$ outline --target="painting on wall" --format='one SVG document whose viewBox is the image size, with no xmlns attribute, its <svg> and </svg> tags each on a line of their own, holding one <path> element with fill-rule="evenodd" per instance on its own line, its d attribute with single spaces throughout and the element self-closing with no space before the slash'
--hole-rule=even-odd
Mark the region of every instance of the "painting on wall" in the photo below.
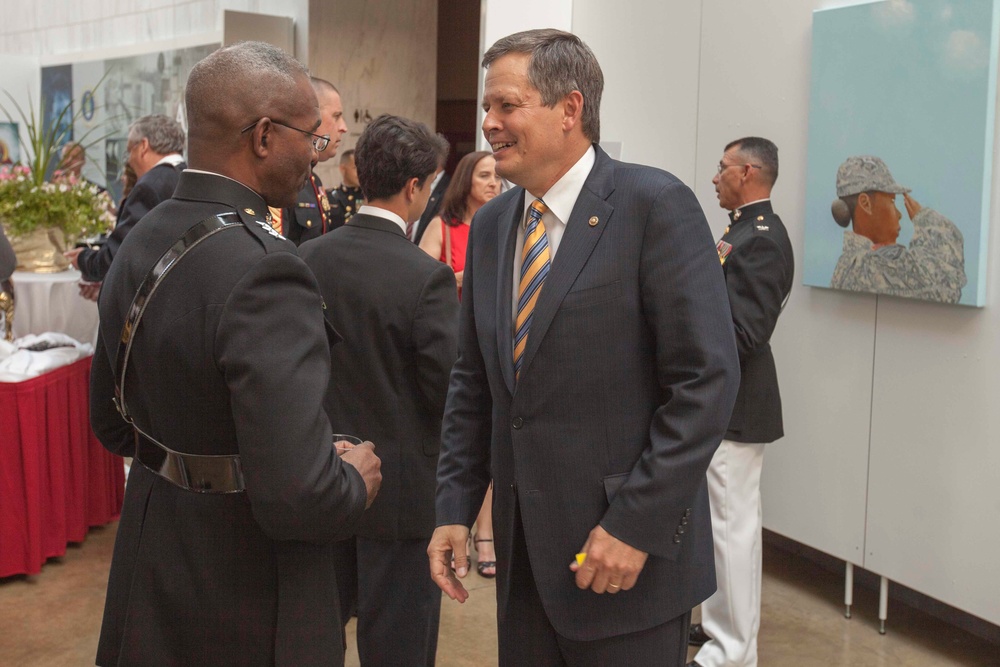
<svg viewBox="0 0 1000 667">
<path fill-rule="evenodd" d="M 976 306 L 984 306 L 994 133 L 1000 0 L 886 0 L 814 12 L 806 196 L 804 279 L 805 285 Z"/>
<path fill-rule="evenodd" d="M 0 122 L 0 165 L 6 165 L 18 163 L 20 160 L 20 147 L 18 135 L 19 127 L 16 122 Z"/>
<path fill-rule="evenodd" d="M 218 42 L 181 49 L 159 51 L 128 57 L 42 68 L 43 89 L 46 95 L 57 93 L 69 100 L 81 100 L 84 112 L 77 117 L 73 132 L 74 137 L 88 137 L 96 142 L 87 149 L 88 163 L 83 174 L 92 181 L 106 185 L 116 200 L 120 197 L 128 127 L 135 119 L 148 114 L 164 114 L 178 121 L 187 131 L 183 93 L 191 67 L 219 47 Z M 54 82 L 49 91 L 44 84 L 48 79 Z"/>
</svg>

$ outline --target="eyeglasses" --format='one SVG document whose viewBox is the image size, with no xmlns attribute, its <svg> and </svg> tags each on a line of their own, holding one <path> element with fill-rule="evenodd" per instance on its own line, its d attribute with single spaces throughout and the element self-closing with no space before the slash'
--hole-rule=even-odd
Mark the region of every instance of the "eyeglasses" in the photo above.
<svg viewBox="0 0 1000 667">
<path fill-rule="evenodd" d="M 752 163 L 740 164 L 725 164 L 720 162 L 717 167 L 717 173 L 720 175 L 725 170 L 731 167 L 740 167 L 747 166 L 758 169 L 762 169 L 762 165 L 750 164 Z"/>
<path fill-rule="evenodd" d="M 283 122 L 274 119 L 270 119 L 272 123 L 291 129 L 313 138 L 312 143 L 317 152 L 323 152 L 327 147 L 331 139 L 330 135 L 318 135 L 308 131 L 300 129 Z M 240 135 L 254 128 L 264 117 L 258 119 L 240 131 Z"/>
</svg>

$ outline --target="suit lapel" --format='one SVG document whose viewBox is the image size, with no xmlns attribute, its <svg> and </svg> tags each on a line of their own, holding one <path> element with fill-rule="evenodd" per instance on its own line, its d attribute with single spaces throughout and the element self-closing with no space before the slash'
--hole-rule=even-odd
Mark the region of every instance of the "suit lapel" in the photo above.
<svg viewBox="0 0 1000 667">
<path fill-rule="evenodd" d="M 520 187 L 520 196 L 514 196 L 506 210 L 500 213 L 498 221 L 498 248 L 499 256 L 497 278 L 497 315 L 498 347 L 502 374 L 509 391 L 513 394 L 515 382 L 513 362 L 513 264 L 517 230 L 523 216 L 524 192 Z"/>
<path fill-rule="evenodd" d="M 614 162 L 596 145 L 597 157 L 595 164 L 575 204 L 558 249 L 536 303 L 521 367 L 522 376 L 526 372 L 562 301 L 584 267 L 610 221 L 614 208 L 607 200 L 614 189 L 613 180 Z M 508 311 L 512 310 L 508 299 Z M 596 217 L 596 224 L 590 224 Z"/>
</svg>

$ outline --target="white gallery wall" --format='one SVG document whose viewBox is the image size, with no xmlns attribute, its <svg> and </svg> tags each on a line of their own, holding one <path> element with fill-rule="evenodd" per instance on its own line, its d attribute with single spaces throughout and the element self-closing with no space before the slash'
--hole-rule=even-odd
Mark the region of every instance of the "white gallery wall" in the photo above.
<svg viewBox="0 0 1000 667">
<path fill-rule="evenodd" d="M 303 60 L 308 55 L 308 0 L 0 0 L 0 14 L 5 18 L 0 24 L 0 54 L 47 56 L 103 50 L 221 32 L 223 10 L 230 10 L 288 16 L 296 21 L 296 56 Z"/>
<path fill-rule="evenodd" d="M 763 478 L 766 527 L 996 623 L 1000 622 L 1000 407 L 1000 317 L 997 270 L 990 270 L 987 307 L 976 309 L 802 287 L 800 265 L 796 285 L 773 338 L 784 404 L 786 437 L 768 448 Z M 798 258 L 802 258 L 812 10 L 859 3 L 827 0 L 670 0 L 630 0 L 611 10 L 601 0 L 573 0 L 573 29 L 595 49 L 607 79 L 602 109 L 602 139 L 623 141 L 622 159 L 668 168 L 694 187 L 717 237 L 728 224 L 710 182 L 726 142 L 753 133 L 771 138 L 780 148 L 781 172 L 772 200 L 788 228 Z M 1000 251 L 993 239 L 988 260 L 996 268 Z M 994 220 L 999 189 L 993 184 Z"/>
</svg>

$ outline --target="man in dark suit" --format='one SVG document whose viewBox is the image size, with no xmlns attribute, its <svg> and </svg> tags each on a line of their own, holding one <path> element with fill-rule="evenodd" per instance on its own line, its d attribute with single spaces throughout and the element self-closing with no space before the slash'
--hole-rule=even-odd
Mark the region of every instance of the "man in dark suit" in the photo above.
<svg viewBox="0 0 1000 667">
<path fill-rule="evenodd" d="M 185 165 L 181 154 L 185 145 L 185 133 L 179 123 L 162 114 L 143 116 L 133 122 L 128 130 L 127 162 L 136 173 L 137 182 L 120 209 L 115 228 L 105 243 L 98 248 L 77 248 L 67 251 L 66 255 L 81 273 L 84 281 L 91 283 L 101 283 L 124 239 L 140 220 L 155 207 L 172 196 Z M 85 286 L 81 291 L 86 297 L 95 299 L 100 286 L 94 286 L 89 289 Z"/>
<path fill-rule="evenodd" d="M 302 257 L 317 277 L 332 322 L 345 341 L 331 352 L 331 378 L 326 405 L 334 430 L 377 441 L 383 463 L 383 482 L 379 496 L 363 517 L 356 537 L 338 544 L 337 578 L 340 590 L 343 623 L 350 618 L 348 611 L 356 602 L 358 654 L 363 667 L 435 665 L 441 594 L 427 571 L 426 551 L 434 526 L 435 477 L 449 373 L 457 355 L 457 290 L 454 272 L 410 243 L 404 236 L 405 223 L 415 220 L 424 208 L 436 159 L 432 133 L 423 124 L 386 114 L 369 124 L 357 143 L 358 176 L 370 200 L 346 225 L 300 247 Z"/>
<path fill-rule="evenodd" d="M 702 626 L 692 626 L 691 639 L 694 645 L 704 644 L 692 664 L 701 667 L 757 667 L 757 637 L 760 619 L 760 587 L 762 560 L 762 511 L 759 485 L 765 444 L 783 437 L 780 395 L 770 339 L 791 289 L 794 273 L 793 253 L 785 227 L 772 208 L 769 195 L 778 175 L 778 152 L 774 142 L 758 137 L 746 137 L 727 144 L 713 180 L 721 207 L 730 211 L 730 224 L 716 247 L 724 269 L 741 369 L 741 383 L 727 433 L 707 470 L 719 590 L 702 605 Z"/>
<path fill-rule="evenodd" d="M 280 209 L 272 209 L 272 226 L 296 245 L 318 237 L 332 229 L 330 218 L 331 206 L 327 193 L 320 178 L 315 172 L 311 172 L 309 180 L 300 190 L 294 205 Z M 347 127 L 343 117 L 342 102 L 337 88 L 331 82 L 312 76 L 311 81 L 319 101 L 322 124 L 315 134 L 326 139 L 319 151 L 319 162 L 325 162 L 335 156 Z"/>
<path fill-rule="evenodd" d="M 573 34 L 537 29 L 502 39 L 485 54 L 484 133 L 493 149 L 499 174 L 519 186 L 494 198 L 479 210 L 471 226 L 460 319 L 459 356 L 451 376 L 438 474 L 437 523 L 429 548 L 432 576 L 449 596 L 462 602 L 468 595 L 449 565 L 453 556 L 459 578 L 468 571 L 466 539 L 489 482 L 493 479 L 500 665 L 684 665 L 690 609 L 715 591 L 712 540 L 705 472 L 725 430 L 738 386 L 738 363 L 723 275 L 702 210 L 691 190 L 667 172 L 613 161 L 597 146 L 603 74 L 591 50 Z"/>
<path fill-rule="evenodd" d="M 317 102 L 304 67 L 281 50 L 258 42 L 245 42 L 214 52 L 192 68 L 184 95 L 191 126 L 189 153 L 192 169 L 183 172 L 175 194 L 126 238 L 105 281 L 99 303 L 101 324 L 91 379 L 91 412 L 94 431 L 109 450 L 136 459 L 131 469 L 113 557 L 97 659 L 98 665 L 344 665 L 331 540 L 348 536 L 379 488 L 378 460 L 368 442 L 338 458 L 322 400 L 329 377 L 329 348 L 336 334 L 324 316 L 317 282 L 290 242 L 275 234 L 266 221 L 267 205 L 289 206 L 316 161 Z"/>
<path fill-rule="evenodd" d="M 440 209 L 445 191 L 450 183 L 451 177 L 444 171 L 450 151 L 450 145 L 444 135 L 438 134 L 434 137 L 438 153 L 438 160 L 437 167 L 430 185 L 430 195 L 427 204 L 418 221 L 412 223 L 410 233 L 406 235 L 418 246 L 424 232 L 432 219 L 437 215 Z"/>
</svg>

